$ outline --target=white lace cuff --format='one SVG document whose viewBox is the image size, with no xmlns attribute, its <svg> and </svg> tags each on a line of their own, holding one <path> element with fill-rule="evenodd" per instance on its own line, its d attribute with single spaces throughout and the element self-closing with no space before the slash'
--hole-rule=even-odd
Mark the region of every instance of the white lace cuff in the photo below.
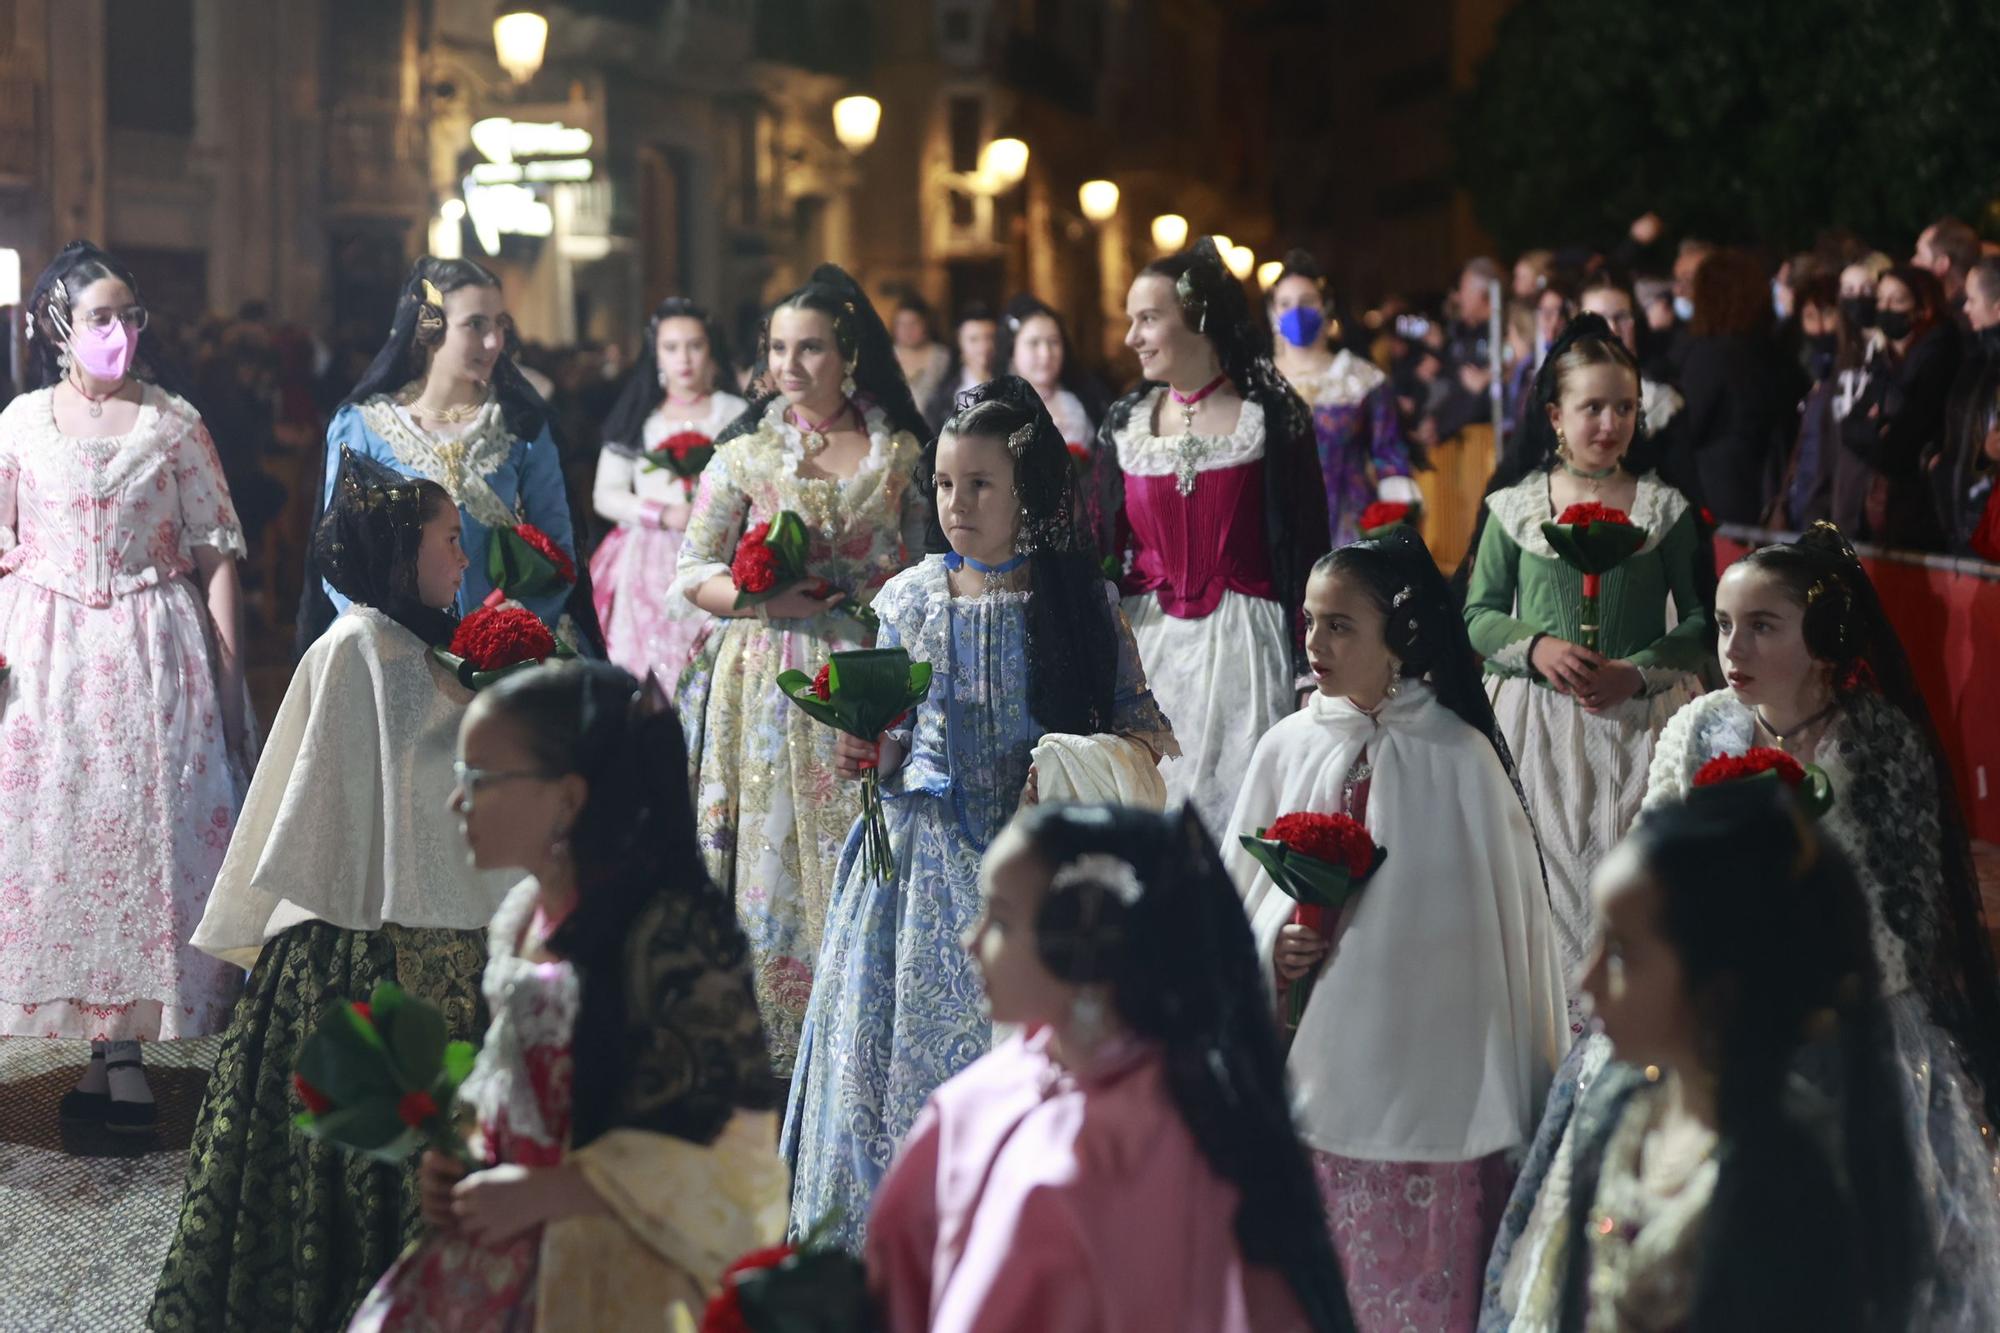
<svg viewBox="0 0 2000 1333">
<path fill-rule="evenodd" d="M 1534 672 L 1529 659 L 1532 646 L 1537 636 L 1531 635 L 1514 641 L 1488 656 L 1489 663 L 1504 671 L 1525 676 L 1532 676 Z"/>
</svg>

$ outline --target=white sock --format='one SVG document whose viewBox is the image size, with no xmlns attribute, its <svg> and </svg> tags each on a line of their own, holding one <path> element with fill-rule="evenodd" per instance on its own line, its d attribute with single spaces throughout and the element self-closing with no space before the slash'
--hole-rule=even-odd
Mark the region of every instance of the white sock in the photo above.
<svg viewBox="0 0 2000 1333">
<path fill-rule="evenodd" d="M 129 1067 L 107 1069 L 110 1095 L 114 1101 L 147 1104 L 153 1103 L 153 1094 L 138 1063 L 141 1059 L 141 1044 L 136 1041 L 116 1041 L 109 1043 L 107 1051 L 108 1063 L 135 1062 Z"/>
</svg>

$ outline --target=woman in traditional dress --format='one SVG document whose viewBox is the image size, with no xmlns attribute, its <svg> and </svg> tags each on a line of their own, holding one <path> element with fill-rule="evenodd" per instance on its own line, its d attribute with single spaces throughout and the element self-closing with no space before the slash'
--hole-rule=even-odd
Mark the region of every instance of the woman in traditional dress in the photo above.
<svg viewBox="0 0 2000 1333">
<path fill-rule="evenodd" d="M 991 308 L 983 302 L 974 301 L 961 309 L 953 326 L 953 342 L 949 367 L 927 398 L 917 400 L 927 422 L 934 422 L 939 430 L 954 413 L 954 405 L 959 396 L 1003 372 L 1005 364 L 995 359 L 1000 325 Z"/>
<path fill-rule="evenodd" d="M 1327 549 L 1325 500 L 1308 411 L 1261 352 L 1242 287 L 1224 268 L 1212 241 L 1203 239 L 1194 249 L 1149 264 L 1132 285 L 1126 302 L 1131 324 L 1125 343 L 1136 351 L 1145 382 L 1112 407 L 1101 431 L 1093 477 L 1092 520 L 1101 555 L 1110 560 L 1125 596 L 1124 606 L 1160 706 L 1173 721 L 1183 755 L 1162 767 L 1171 799 L 1192 801 L 1212 827 L 1226 823 L 1254 747 L 1265 731 L 1297 706 L 1297 691 L 1306 688 L 1303 648 L 1294 617 L 1312 561 Z"/>
<path fill-rule="evenodd" d="M 1544 361 L 1521 447 L 1505 460 L 1489 485 L 1478 536 L 1467 561 L 1464 614 L 1472 645 L 1484 657 L 1494 709 L 1518 769 L 1541 840 L 1566 976 L 1572 984 L 1587 956 L 1593 919 L 1587 888 L 1595 866 L 1623 836 L 1639 809 L 1655 738 L 1673 712 L 1692 696 L 1707 646 L 1711 590 L 1701 586 L 1697 514 L 1684 495 L 1658 478 L 1635 446 L 1642 390 L 1634 356 L 1603 320 L 1586 314 L 1570 322 Z M 1624 512 L 1647 536 L 1638 551 L 1602 577 L 1597 648 L 1582 646 L 1583 574 L 1557 556 L 1541 528 L 1573 505 L 1592 502 Z M 1669 628 L 1669 601 L 1679 621 Z"/>
<path fill-rule="evenodd" d="M 592 496 L 596 512 L 617 525 L 591 556 L 592 583 L 608 659 L 641 676 L 657 669 L 664 682 L 676 682 L 706 621 L 672 586 L 697 480 L 645 457 L 656 450 L 705 451 L 746 406 L 745 401 L 719 387 L 729 361 L 720 325 L 703 307 L 681 297 L 664 300 L 653 312 L 645 347 L 605 425 Z"/>
<path fill-rule="evenodd" d="M 502 875 L 472 871 L 444 798 L 450 791 L 458 725 L 471 696 L 430 654 L 450 641 L 464 566 L 458 511 L 440 485 L 404 476 L 348 451 L 317 535 L 318 564 L 350 607 L 305 653 L 286 691 L 194 944 L 251 973 L 251 986 L 235 1008 L 197 1121 L 180 1215 L 148 1322 L 154 1330 L 298 1330 L 339 1327 L 403 1248 L 420 1234 L 415 1171 L 355 1157 L 292 1126 L 301 1108 L 292 1082 L 306 1038 L 330 1003 L 366 999 L 379 982 L 392 982 L 441 1010 L 453 1039 L 477 1040 L 483 1030 L 479 993 L 486 925 L 509 885 Z"/>
<path fill-rule="evenodd" d="M 2000 1200 L 1990 1139 L 2000 1078 L 2000 997 L 1964 821 L 1949 771 L 1906 655 L 1862 567 L 1832 525 L 1820 524 L 1794 544 L 1761 548 L 1731 567 L 1717 591 L 1717 620 L 1727 688 L 1702 696 L 1674 716 L 1654 753 L 1647 808 L 1684 797 L 1707 762 L 1760 747 L 1778 748 L 1825 772 L 1835 800 L 1819 826 L 1853 865 L 1869 905 L 1875 961 L 1906 1081 L 1903 1102 L 1936 1283 L 1919 1292 L 1912 1327 L 1963 1331 L 2000 1327 Z M 1611 1056 L 1610 1043 L 1596 1036 L 1580 1047 L 1550 1105 L 1509 1214 L 1512 1227 L 1489 1268 L 1488 1323 L 1495 1328 L 1535 1320 L 1560 1288 L 1567 1263 L 1563 1227 L 1572 1188 L 1575 1103 Z"/>
<path fill-rule="evenodd" d="M 674 584 L 675 591 L 718 620 L 681 681 L 679 704 L 695 771 L 698 827 L 710 874 L 734 899 L 753 950 L 758 995 L 777 1073 L 791 1074 L 840 851 L 860 811 L 860 791 L 835 775 L 834 733 L 794 706 L 775 683 L 788 668 L 814 674 L 835 650 L 867 646 L 872 631 L 856 613 L 924 548 L 929 508 L 912 481 L 924 429 L 880 321 L 861 289 L 837 266 L 823 265 L 808 284 L 773 307 L 760 338 L 759 361 L 768 386 L 724 436 L 699 486 Z M 798 514 L 809 532 L 808 577 L 771 599 L 740 609 L 731 564 L 745 533 L 783 512 Z"/>
<path fill-rule="evenodd" d="M 1318 687 L 1305 708 L 1282 721 L 1260 743 L 1231 823 L 1228 858 L 1263 959 L 1283 988 L 1313 984 L 1289 1053 L 1289 1073 L 1357 1326 L 1366 1333 L 1413 1328 L 1439 1333 L 1469 1331 L 1478 1315 L 1482 1269 L 1512 1178 L 1512 1158 L 1531 1138 L 1551 1076 L 1567 1045 L 1563 981 L 1532 825 L 1448 586 L 1421 540 L 1407 527 L 1337 550 L 1320 561 L 1306 589 L 1307 647 Z M 1387 857 L 1325 935 L 1292 923 L 1295 905 L 1240 844 L 1290 814 L 1345 815 L 1363 824 Z"/>
<path fill-rule="evenodd" d="M 1018 805 L 1039 795 L 1032 755 L 1045 734 L 1091 739 L 1110 762 L 1147 770 L 1177 750 L 1168 723 L 1154 703 L 1117 601 L 1076 530 L 1074 473 L 1067 449 L 1031 385 L 1009 375 L 966 393 L 920 470 L 951 548 L 892 578 L 876 600 L 883 647 L 901 646 L 934 669 L 930 696 L 877 745 L 838 736 L 840 772 L 852 780 L 870 765 L 884 778 L 893 863 L 880 879 L 865 872 L 860 826 L 849 836 L 816 974 L 786 1125 L 784 1151 L 794 1171 L 793 1231 L 804 1234 L 829 1217 L 839 1219 L 831 1237 L 858 1249 L 870 1199 L 898 1143 L 936 1087 L 985 1053 L 992 1039 L 971 961 L 959 946 L 978 918 L 978 861 Z"/>
<path fill-rule="evenodd" d="M 696 847 L 680 730 L 663 695 L 610 664 L 573 662 L 532 668 L 483 691 L 462 725 L 457 787 L 450 795 L 477 867 L 529 871 L 492 920 L 484 992 L 493 1021 L 461 1099 L 476 1114 L 475 1171 L 430 1151 L 420 1164 L 423 1215 L 433 1231 L 376 1285 L 349 1327 L 355 1330 L 611 1330 L 666 1333 L 714 1294 L 724 1268 L 743 1251 L 772 1243 L 784 1228 L 785 1175 L 774 1151 L 773 1091 L 749 975 L 749 953 L 728 898 L 707 879 Z"/>
<path fill-rule="evenodd" d="M 1096 443 L 1097 421 L 1104 403 L 1073 360 L 1067 330 L 1058 312 L 1033 296 L 1022 293 L 1009 302 L 1001 321 L 997 362 L 1002 372 L 1018 375 L 1034 387 L 1073 456 L 1088 462 Z"/>
<path fill-rule="evenodd" d="M 1063 1332 L 1140 1329 L 1174 1333 L 1344 1333 L 1354 1329 L 1293 1122 L 1284 1071 L 1245 921 L 1213 843 L 1190 809 L 1171 816 L 1119 807 L 1049 804 L 1027 812 L 995 841 L 981 870 L 982 914 L 969 942 L 994 1021 L 1023 1029 L 933 1095 L 882 1185 L 870 1222 L 867 1256 L 871 1287 L 890 1333 Z"/>
<path fill-rule="evenodd" d="M 1549 1317 L 1533 1315 L 1504 1327 L 1621 1333 L 1676 1329 L 1755 1333 L 1776 1329 L 1877 1333 L 1936 1328 L 1913 1298 L 1928 1277 L 1895 1042 L 1870 952 L 1870 910 L 1846 856 L 1775 785 L 1705 793 L 1650 810 L 1601 870 L 1596 885 L 1604 929 L 1584 985 L 1617 1060 L 1592 1087 L 1578 1115 L 1577 1201 L 1560 1220 L 1569 1248 L 1587 1260 L 1569 1267 Z M 1798 1076 L 1802 1066 L 1826 1071 L 1819 1089 Z"/>
<path fill-rule="evenodd" d="M 0 412 L 0 654 L 10 669 L 0 676 L 0 996 L 0 1037 L 35 1036 L 92 1040 L 87 1072 L 61 1105 L 64 1119 L 145 1135 L 157 1122 L 138 1043 L 211 1034 L 226 1025 L 242 974 L 187 944 L 230 840 L 254 748 L 239 645 L 241 531 L 209 433 L 190 404 L 153 382 L 142 358 L 147 317 L 130 273 L 111 255 L 82 240 L 66 246 L 35 283 L 27 301 L 29 388 Z"/>
<path fill-rule="evenodd" d="M 1375 500 L 1417 504 L 1422 496 L 1412 475 L 1416 465 L 1401 431 L 1393 387 L 1384 372 L 1345 348 L 1329 351 L 1330 306 L 1323 274 L 1309 253 L 1296 249 L 1285 256 L 1283 270 L 1266 291 L 1265 306 L 1274 333 L 1276 367 L 1310 407 L 1326 494 L 1332 546 L 1342 547 L 1359 537 L 1359 515 Z"/>
<path fill-rule="evenodd" d="M 462 615 L 478 608 L 493 589 L 487 551 L 495 529 L 531 523 L 575 561 L 572 518 L 547 403 L 522 376 L 511 355 L 512 329 L 498 277 L 471 260 L 418 259 L 401 291 L 389 339 L 328 426 L 323 503 L 330 499 L 342 448 L 443 486 L 461 510 L 464 548 L 470 561 L 456 607 Z M 577 620 L 565 636 L 594 645 L 597 627 L 585 583 L 519 599 L 553 627 L 568 610 Z M 309 552 L 300 613 L 300 651 L 348 604 L 315 567 Z"/>
</svg>

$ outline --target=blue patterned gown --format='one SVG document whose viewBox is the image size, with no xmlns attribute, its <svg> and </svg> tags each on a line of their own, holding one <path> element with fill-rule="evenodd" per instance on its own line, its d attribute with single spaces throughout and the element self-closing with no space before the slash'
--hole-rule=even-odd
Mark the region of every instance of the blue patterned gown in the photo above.
<svg viewBox="0 0 2000 1333">
<path fill-rule="evenodd" d="M 979 865 L 988 845 L 1017 809 L 1041 729 L 1029 713 L 1025 591 L 997 591 L 962 599 L 949 594 L 942 557 L 932 556 L 887 582 L 873 604 L 882 621 L 878 647 L 899 646 L 934 667 L 930 693 L 899 734 L 910 757 L 883 786 L 895 876 L 871 882 L 860 871 L 858 822 L 841 855 L 787 1111 L 782 1150 L 794 1172 L 792 1225 L 799 1234 L 838 1212 L 831 1239 L 858 1250 L 874 1190 L 920 1109 L 937 1087 L 987 1052 L 992 1041 L 978 977 L 963 940 L 980 914 Z M 1161 750 L 1171 745 L 1171 731 L 1147 688 L 1130 630 L 1119 617 L 1120 656 L 1113 728 Z"/>
</svg>

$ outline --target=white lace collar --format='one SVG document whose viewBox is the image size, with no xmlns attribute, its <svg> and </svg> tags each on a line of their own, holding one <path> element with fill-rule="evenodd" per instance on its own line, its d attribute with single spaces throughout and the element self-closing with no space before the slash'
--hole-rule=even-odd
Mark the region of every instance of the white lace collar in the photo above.
<svg viewBox="0 0 2000 1333">
<path fill-rule="evenodd" d="M 870 473 L 880 471 L 888 465 L 892 432 L 885 412 L 877 404 L 869 403 L 863 407 L 864 425 L 870 440 L 870 449 L 851 476 L 846 478 L 797 476 L 799 481 L 848 486 Z M 777 441 L 796 472 L 797 465 L 807 460 L 803 433 L 790 419 L 788 401 L 779 394 L 766 407 L 762 425 Z"/>
<path fill-rule="evenodd" d="M 19 425 L 21 441 L 47 450 L 65 469 L 72 469 L 82 489 L 101 498 L 119 490 L 142 468 L 159 456 L 162 448 L 199 419 L 189 404 L 153 384 L 141 382 L 141 398 L 133 426 L 119 435 L 98 437 L 71 436 L 61 431 L 54 416 L 54 385 L 19 396 L 6 410 L 11 425 Z"/>
<path fill-rule="evenodd" d="M 1293 388 L 1311 406 L 1346 406 L 1358 403 L 1387 380 L 1385 373 L 1371 363 L 1355 356 L 1351 351 L 1342 348 L 1325 368 L 1288 378 Z"/>
<path fill-rule="evenodd" d="M 683 409 L 670 404 L 664 398 L 647 418 L 641 434 L 648 447 L 656 446 L 670 435 L 681 430 L 696 430 L 713 438 L 729 425 L 747 407 L 744 399 L 721 390 L 710 393 L 707 406 L 700 418 L 688 417 Z"/>
<path fill-rule="evenodd" d="M 914 569 L 914 577 L 921 578 L 926 598 L 932 610 L 954 606 L 961 607 L 1014 604 L 1024 604 L 1030 599 L 1030 592 L 1024 588 L 1015 589 L 1005 588 L 990 589 L 974 596 L 953 596 L 949 581 L 949 573 L 943 554 L 928 554 Z"/>
<path fill-rule="evenodd" d="M 1541 531 L 1541 523 L 1553 519 L 1548 496 L 1549 474 L 1536 470 L 1511 487 L 1495 492 L 1485 500 L 1492 517 L 1500 522 L 1508 534 L 1525 552 L 1550 559 L 1558 558 Z M 1650 472 L 1638 477 L 1635 497 L 1629 515 L 1633 523 L 1647 532 L 1641 552 L 1654 550 L 1690 506 L 1685 496 Z"/>
<path fill-rule="evenodd" d="M 449 440 L 435 437 L 414 427 L 399 410 L 395 400 L 387 394 L 374 396 L 356 406 L 366 427 L 386 442 L 403 471 L 438 482 L 471 517 L 488 527 L 512 526 L 516 518 L 484 480 L 507 462 L 516 442 L 497 397 L 488 401 L 462 434 Z"/>
<path fill-rule="evenodd" d="M 1160 436 L 1152 432 L 1153 414 L 1167 389 L 1163 384 L 1146 392 L 1135 404 L 1125 427 L 1116 434 L 1119 467 L 1130 476 L 1177 476 L 1177 487 L 1183 495 L 1191 494 L 1197 473 L 1245 465 L 1264 457 L 1266 438 L 1264 410 L 1255 400 L 1244 398 L 1235 429 L 1227 436 L 1184 435 Z"/>
</svg>

